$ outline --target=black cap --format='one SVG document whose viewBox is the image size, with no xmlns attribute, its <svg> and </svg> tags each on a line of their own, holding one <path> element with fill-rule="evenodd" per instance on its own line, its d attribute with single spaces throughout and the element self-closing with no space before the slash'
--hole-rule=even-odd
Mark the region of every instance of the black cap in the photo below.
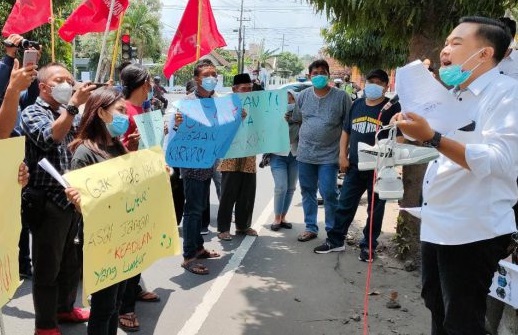
<svg viewBox="0 0 518 335">
<path fill-rule="evenodd" d="M 383 70 L 379 69 L 376 69 L 371 71 L 366 75 L 366 79 L 369 80 L 373 78 L 377 78 L 378 79 L 385 83 L 388 83 L 389 81 L 389 77 L 387 73 Z"/>
<path fill-rule="evenodd" d="M 248 73 L 242 73 L 234 76 L 233 81 L 233 86 L 241 84 L 247 84 L 252 83 L 250 76 Z"/>
</svg>

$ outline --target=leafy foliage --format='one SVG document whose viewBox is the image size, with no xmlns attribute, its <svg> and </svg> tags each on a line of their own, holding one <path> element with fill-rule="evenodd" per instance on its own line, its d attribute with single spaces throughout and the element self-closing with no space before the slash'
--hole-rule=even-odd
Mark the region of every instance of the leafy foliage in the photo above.
<svg viewBox="0 0 518 335">
<path fill-rule="evenodd" d="M 284 52 L 279 54 L 277 58 L 277 71 L 281 70 L 285 73 L 287 77 L 290 76 L 295 76 L 299 74 L 304 68 L 304 66 L 301 61 L 299 57 L 295 54 L 290 52 Z"/>
</svg>

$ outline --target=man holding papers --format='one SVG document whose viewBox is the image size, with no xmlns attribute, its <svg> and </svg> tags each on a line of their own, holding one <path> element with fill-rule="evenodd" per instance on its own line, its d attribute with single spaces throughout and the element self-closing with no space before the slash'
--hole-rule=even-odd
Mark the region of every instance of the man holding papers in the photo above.
<svg viewBox="0 0 518 335">
<path fill-rule="evenodd" d="M 432 314 L 432 334 L 458 334 L 485 335 L 484 318 L 486 310 L 486 298 L 498 261 L 505 256 L 511 233 L 516 230 L 512 207 L 518 197 L 518 189 L 516 184 L 518 161 L 518 82 L 499 73 L 497 65 L 505 55 L 511 38 L 504 25 L 498 21 L 482 17 L 464 17 L 447 38 L 441 54 L 440 78 L 446 84 L 454 87 L 452 92 L 471 121 L 461 127 L 441 134 L 432 128 L 426 119 L 419 115 L 405 110 L 397 116 L 397 124 L 403 133 L 436 148 L 441 154 L 438 159 L 430 163 L 423 181 L 423 200 L 421 213 L 422 269 L 423 284 L 422 295 Z"/>
</svg>

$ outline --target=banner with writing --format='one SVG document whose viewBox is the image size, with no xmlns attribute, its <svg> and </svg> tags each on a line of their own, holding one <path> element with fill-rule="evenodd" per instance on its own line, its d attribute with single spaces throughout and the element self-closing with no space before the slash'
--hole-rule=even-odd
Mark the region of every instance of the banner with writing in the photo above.
<svg viewBox="0 0 518 335">
<path fill-rule="evenodd" d="M 0 199 L 2 199 L 2 209 L 0 212 L 0 308 L 8 302 L 13 296 L 20 283 L 18 261 L 18 242 L 20 237 L 21 225 L 21 218 L 20 214 L 21 204 L 21 187 L 18 183 L 18 174 L 19 166 L 23 161 L 25 150 L 25 144 L 24 137 L 18 137 L 9 139 L 0 140 L 0 155 L 5 159 L 0 166 Z"/>
<path fill-rule="evenodd" d="M 137 126 L 140 136 L 139 149 L 145 149 L 150 148 L 154 146 L 162 146 L 164 137 L 164 120 L 162 114 L 160 110 L 155 110 L 150 112 L 140 114 L 134 116 L 134 120 Z"/>
<path fill-rule="evenodd" d="M 216 159 L 224 156 L 233 140 L 241 121 L 241 101 L 236 95 L 232 94 L 223 97 L 200 99 L 187 99 L 178 101 L 176 106 L 183 116 L 183 121 L 176 132 L 171 128 L 174 124 L 174 118 L 172 118 L 169 128 L 169 133 L 166 154 L 166 161 L 169 166 L 189 168 L 208 168 L 212 167 Z"/>
<path fill-rule="evenodd" d="M 141 150 L 67 173 L 64 178 L 81 193 L 81 207 L 84 223 L 83 301 L 86 305 L 88 295 L 142 272 L 159 258 L 179 254 L 180 248 L 178 232 L 168 173 L 166 171 L 163 151 L 158 147 Z"/>
<path fill-rule="evenodd" d="M 286 90 L 281 89 L 279 90 L 261 91 L 239 94 L 242 104 L 242 108 L 246 111 L 247 116 L 240 126 L 224 158 L 234 158 L 252 156 L 263 153 L 289 152 L 290 148 L 289 135 L 289 128 L 287 123 L 284 118 L 287 108 L 287 94 Z"/>
</svg>

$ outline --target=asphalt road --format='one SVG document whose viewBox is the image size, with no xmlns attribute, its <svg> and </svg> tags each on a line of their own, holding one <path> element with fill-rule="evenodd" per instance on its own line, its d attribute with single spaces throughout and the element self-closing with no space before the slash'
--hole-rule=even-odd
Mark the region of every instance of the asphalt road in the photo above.
<svg viewBox="0 0 518 335">
<path fill-rule="evenodd" d="M 319 208 L 319 223 L 321 232 L 316 240 L 303 243 L 296 241 L 297 234 L 304 230 L 300 191 L 297 189 L 288 218 L 294 225 L 293 229 L 274 232 L 269 229 L 273 216 L 273 182 L 269 168 L 258 170 L 256 199 L 252 226 L 260 232 L 258 237 L 236 237 L 231 241 L 220 241 L 216 236 L 217 199 L 213 184 L 211 194 L 211 232 L 205 238 L 207 248 L 223 252 L 221 258 L 205 261 L 212 272 L 206 276 L 198 276 L 187 272 L 180 267 L 182 256 L 168 257 L 157 262 L 143 273 L 143 280 L 147 289 L 157 291 L 162 301 L 154 303 L 137 303 L 136 311 L 141 325 L 140 335 L 157 334 L 206 335 L 213 334 L 240 335 L 264 334 L 301 335 L 325 334 L 332 335 L 348 335 L 363 334 L 364 321 L 363 316 L 365 284 L 368 264 L 357 261 L 358 249 L 354 246 L 348 246 L 346 252 L 323 255 L 314 254 L 311 250 L 326 238 L 323 226 L 324 210 Z M 394 232 L 397 205 L 389 204 L 386 213 L 380 256 L 372 266 L 372 281 L 369 290 L 369 334 L 426 334 L 429 328 L 429 316 L 419 296 L 420 290 L 418 272 L 405 272 L 402 265 L 391 257 L 387 249 Z M 31 293 L 31 282 L 26 280 L 18 290 L 14 299 L 3 308 L 5 335 L 31 335 L 34 330 L 34 313 Z M 349 232 L 359 239 L 365 216 L 365 203 L 358 210 L 357 219 Z M 62 326 L 63 335 L 86 335 L 86 324 Z M 393 290 L 399 293 L 400 309 L 388 309 L 386 305 Z M 120 328 L 118 334 L 125 334 Z M 79 292 L 77 303 L 81 301 Z"/>
</svg>

